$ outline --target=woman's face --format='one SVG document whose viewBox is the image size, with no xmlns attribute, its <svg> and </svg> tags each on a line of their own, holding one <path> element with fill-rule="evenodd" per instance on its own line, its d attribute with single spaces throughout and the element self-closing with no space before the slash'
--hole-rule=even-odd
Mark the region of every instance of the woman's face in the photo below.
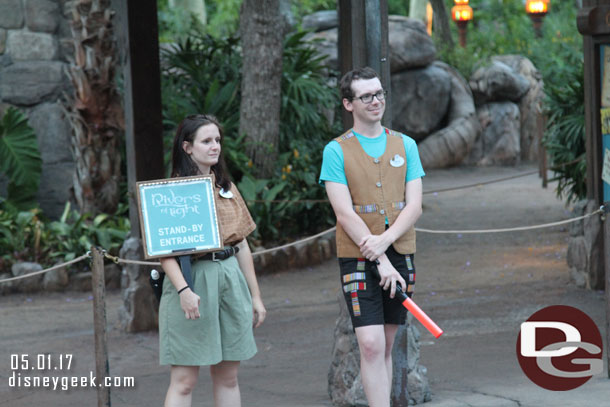
<svg viewBox="0 0 610 407">
<path fill-rule="evenodd" d="M 199 128 L 196 133 L 193 142 L 184 141 L 183 146 L 184 151 L 189 155 L 199 168 L 202 174 L 209 174 L 211 166 L 215 165 L 218 161 L 221 150 L 221 146 L 220 144 L 221 138 L 218 127 L 213 124 L 207 124 Z"/>
</svg>

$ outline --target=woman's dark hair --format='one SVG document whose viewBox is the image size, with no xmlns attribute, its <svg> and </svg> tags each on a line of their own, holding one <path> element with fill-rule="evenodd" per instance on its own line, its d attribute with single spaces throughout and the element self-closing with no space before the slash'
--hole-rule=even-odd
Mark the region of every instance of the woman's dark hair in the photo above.
<svg viewBox="0 0 610 407">
<path fill-rule="evenodd" d="M 379 78 L 378 74 L 372 68 L 368 67 L 363 67 L 354 69 L 348 72 L 341 78 L 340 83 L 340 90 L 342 98 L 347 99 L 351 101 L 356 96 L 353 94 L 353 90 L 351 86 L 353 81 L 363 79 L 368 79 Z"/>
<path fill-rule="evenodd" d="M 217 119 L 213 115 L 198 114 L 186 116 L 178 126 L 173 144 L 172 159 L 172 168 L 171 177 L 178 177 L 200 175 L 199 168 L 189 155 L 184 151 L 183 146 L 184 140 L 192 144 L 199 128 L 206 125 L 213 124 L 218 128 L 221 139 L 221 147 L 224 137 L 223 130 Z M 222 147 L 217 164 L 211 166 L 211 172 L 214 173 L 216 185 L 226 191 L 230 189 L 231 184 L 230 177 L 225 164 Z"/>
</svg>

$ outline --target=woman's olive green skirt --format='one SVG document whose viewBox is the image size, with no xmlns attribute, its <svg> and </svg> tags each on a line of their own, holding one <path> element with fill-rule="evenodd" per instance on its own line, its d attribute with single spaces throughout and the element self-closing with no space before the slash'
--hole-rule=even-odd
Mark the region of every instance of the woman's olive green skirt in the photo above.
<svg viewBox="0 0 610 407">
<path fill-rule="evenodd" d="M 180 305 L 180 298 L 169 278 L 165 278 L 159 312 L 160 365 L 179 365 L 194 366 L 213 365 L 223 361 L 239 361 L 248 359 L 255 355 L 257 350 L 253 334 L 253 312 L 251 298 L 247 283 L 239 267 L 237 260 L 234 256 L 222 261 L 195 261 L 192 266 L 193 291 L 201 297 L 200 306 L 200 318 L 195 320 L 187 319 Z"/>
</svg>

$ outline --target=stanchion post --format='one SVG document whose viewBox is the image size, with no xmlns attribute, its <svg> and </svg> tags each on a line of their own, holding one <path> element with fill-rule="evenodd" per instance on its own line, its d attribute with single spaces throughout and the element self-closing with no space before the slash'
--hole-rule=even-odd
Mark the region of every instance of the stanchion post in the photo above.
<svg viewBox="0 0 610 407">
<path fill-rule="evenodd" d="M 96 375 L 98 382 L 103 380 L 103 378 L 109 376 L 109 368 L 107 344 L 105 294 L 104 255 L 98 248 L 91 247 L 92 261 L 92 280 L 93 302 L 94 330 L 95 347 Z M 110 407 L 110 387 L 97 387 L 98 403 L 98 407 Z"/>
</svg>

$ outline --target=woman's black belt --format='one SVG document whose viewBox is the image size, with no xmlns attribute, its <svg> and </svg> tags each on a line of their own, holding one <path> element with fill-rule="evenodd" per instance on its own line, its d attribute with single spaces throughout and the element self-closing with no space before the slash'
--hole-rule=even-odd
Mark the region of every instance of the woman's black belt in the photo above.
<svg viewBox="0 0 610 407">
<path fill-rule="evenodd" d="M 193 255 L 193 260 L 204 260 L 219 261 L 224 260 L 231 257 L 235 255 L 239 252 L 239 247 L 235 246 L 231 246 L 219 251 L 211 252 L 199 255 Z"/>
</svg>

